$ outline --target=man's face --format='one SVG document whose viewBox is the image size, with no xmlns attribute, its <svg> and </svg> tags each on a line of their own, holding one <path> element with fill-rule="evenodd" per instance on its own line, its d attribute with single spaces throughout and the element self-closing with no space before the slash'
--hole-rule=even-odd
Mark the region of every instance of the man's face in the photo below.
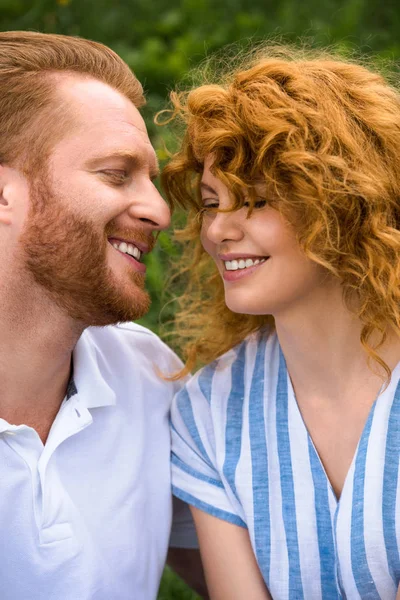
<svg viewBox="0 0 400 600">
<path fill-rule="evenodd" d="M 145 267 L 141 260 L 142 255 L 150 250 L 154 243 L 153 233 L 169 226 L 170 211 L 152 182 L 158 171 L 156 158 L 140 114 L 131 102 L 114 90 L 99 81 L 71 76 L 60 81 L 59 91 L 74 120 L 69 133 L 54 147 L 45 173 L 41 173 L 32 180 L 30 188 L 30 210 L 20 238 L 23 268 L 28 270 L 38 284 L 43 287 L 54 302 L 72 318 L 88 325 L 104 325 L 137 319 L 148 311 L 149 297 L 144 288 Z"/>
</svg>

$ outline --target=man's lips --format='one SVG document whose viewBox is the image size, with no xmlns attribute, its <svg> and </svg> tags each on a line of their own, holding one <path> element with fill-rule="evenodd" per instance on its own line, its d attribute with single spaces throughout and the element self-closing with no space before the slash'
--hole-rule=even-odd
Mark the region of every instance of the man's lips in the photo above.
<svg viewBox="0 0 400 600">
<path fill-rule="evenodd" d="M 117 238 L 109 238 L 108 240 L 113 249 L 121 255 L 124 259 L 129 261 L 130 263 L 135 269 L 137 271 L 144 274 L 146 271 L 146 265 L 140 262 L 142 256 L 142 252 L 137 245 L 131 242 L 126 241 L 126 239 L 122 240 Z"/>
<path fill-rule="evenodd" d="M 147 244 L 142 241 L 138 241 L 135 239 L 130 239 L 119 237 L 109 237 L 108 240 L 111 244 L 116 243 L 120 244 L 121 243 L 125 242 L 127 245 L 130 244 L 136 247 L 140 250 L 141 254 L 145 254 L 151 251 L 151 250 L 154 245 L 154 243 L 150 244 Z"/>
</svg>

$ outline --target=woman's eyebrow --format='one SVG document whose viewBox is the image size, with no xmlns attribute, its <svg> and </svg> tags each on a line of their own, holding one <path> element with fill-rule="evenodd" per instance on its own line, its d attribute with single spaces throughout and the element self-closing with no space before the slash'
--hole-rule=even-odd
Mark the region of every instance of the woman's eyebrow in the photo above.
<svg viewBox="0 0 400 600">
<path fill-rule="evenodd" d="M 206 183 L 205 182 L 201 182 L 200 185 L 200 190 L 203 192 L 207 192 L 212 194 L 216 196 L 218 195 L 216 191 L 210 186 Z"/>
</svg>

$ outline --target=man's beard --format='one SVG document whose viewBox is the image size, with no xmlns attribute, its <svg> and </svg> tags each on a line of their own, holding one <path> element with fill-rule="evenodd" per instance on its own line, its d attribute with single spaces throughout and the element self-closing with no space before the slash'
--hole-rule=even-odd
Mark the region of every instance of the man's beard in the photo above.
<svg viewBox="0 0 400 600">
<path fill-rule="evenodd" d="M 31 185 L 31 207 L 25 228 L 20 238 L 24 265 L 36 282 L 44 288 L 51 300 L 71 318 L 80 322 L 87 326 L 102 326 L 135 320 L 143 316 L 148 310 L 150 302 L 148 293 L 144 290 L 144 275 L 136 271 L 127 264 L 126 275 L 121 274 L 118 280 L 107 263 L 107 258 L 109 243 L 107 237 L 127 237 L 143 242 L 151 248 L 154 244 L 153 237 L 141 230 L 120 231 L 111 223 L 103 230 L 97 230 L 93 222 L 77 216 L 68 207 L 66 200 L 58 197 L 44 177 L 41 181 Z"/>
</svg>

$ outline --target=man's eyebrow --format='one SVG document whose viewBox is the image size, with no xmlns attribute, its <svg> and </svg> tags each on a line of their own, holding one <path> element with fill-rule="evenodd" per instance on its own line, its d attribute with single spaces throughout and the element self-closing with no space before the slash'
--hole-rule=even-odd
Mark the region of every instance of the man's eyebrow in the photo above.
<svg viewBox="0 0 400 600">
<path fill-rule="evenodd" d="M 206 183 L 202 181 L 200 183 L 200 187 L 201 191 L 208 192 L 216 196 L 218 195 L 216 191 L 209 185 Z"/>
<path fill-rule="evenodd" d="M 95 167 L 99 164 L 108 160 L 113 159 L 121 159 L 127 161 L 132 164 L 145 164 L 145 160 L 143 160 L 143 155 L 127 150 L 120 150 L 112 152 L 102 154 L 91 157 L 87 163 L 88 167 Z M 157 158 L 156 156 L 150 158 L 149 163 L 149 174 L 151 179 L 156 179 L 159 175 L 160 171 Z"/>
</svg>

